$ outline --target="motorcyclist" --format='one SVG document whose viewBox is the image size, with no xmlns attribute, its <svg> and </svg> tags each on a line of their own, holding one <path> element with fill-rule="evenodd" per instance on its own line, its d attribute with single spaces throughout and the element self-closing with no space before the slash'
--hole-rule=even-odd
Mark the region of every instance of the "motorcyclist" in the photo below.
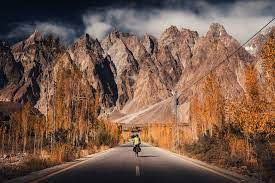
<svg viewBox="0 0 275 183">
<path fill-rule="evenodd" d="M 138 148 L 138 152 L 142 151 L 141 150 L 140 146 L 141 142 L 140 138 L 138 134 L 136 134 L 133 140 L 133 144 L 134 146 L 133 150 L 135 153 L 135 148 Z"/>
</svg>

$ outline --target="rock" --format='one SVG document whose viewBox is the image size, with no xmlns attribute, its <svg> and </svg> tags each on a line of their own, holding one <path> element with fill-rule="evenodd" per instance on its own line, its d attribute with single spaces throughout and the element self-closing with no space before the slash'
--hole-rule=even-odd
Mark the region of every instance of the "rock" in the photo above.
<svg viewBox="0 0 275 183">
<path fill-rule="evenodd" d="M 159 47 L 167 47 L 170 51 L 174 58 L 182 68 L 183 69 L 190 66 L 190 59 L 192 56 L 192 50 L 195 43 L 199 37 L 198 33 L 196 31 L 192 31 L 187 29 L 178 30 L 175 26 L 171 26 L 171 27 L 165 30 L 161 35 L 158 41 L 159 43 Z"/>
<path fill-rule="evenodd" d="M 128 100 L 132 99 L 134 94 L 134 88 L 139 70 L 139 64 L 137 60 L 135 58 L 132 53 L 126 46 L 122 40 L 118 38 L 113 38 L 115 37 L 111 35 L 108 37 L 112 37 L 112 45 L 109 45 L 109 49 L 105 50 L 110 57 L 113 62 L 116 69 L 116 81 L 118 89 L 118 99 L 117 104 L 119 108 L 122 108 Z M 113 34 L 115 33 L 110 33 Z"/>
<path fill-rule="evenodd" d="M 213 40 L 211 39 L 215 40 L 219 39 L 224 36 L 228 36 L 228 35 L 226 31 L 223 26 L 217 23 L 212 23 L 214 24 L 211 24 L 209 29 L 206 35 L 207 38 L 211 40 Z"/>
<path fill-rule="evenodd" d="M 91 38 L 88 34 L 86 34 L 78 39 L 67 51 L 69 54 L 72 61 L 80 70 L 93 88 L 100 91 L 100 101 L 103 106 L 109 108 L 114 107 L 116 103 L 117 97 L 117 85 L 115 81 L 115 77 L 116 73 L 115 71 L 114 64 L 110 58 L 104 55 L 104 51 L 101 46 L 97 39 L 95 40 Z"/>
<path fill-rule="evenodd" d="M 16 62 L 13 56 L 9 45 L 8 45 L 4 42 L 0 42 L 0 100 L 3 101 L 11 101 L 13 96 L 17 89 L 20 81 L 23 75 L 24 70 L 22 64 Z"/>
<path fill-rule="evenodd" d="M 40 98 L 40 94 L 44 95 L 43 94 L 40 89 L 41 89 L 43 81 L 43 73 L 50 68 L 47 67 L 52 67 L 54 61 L 56 57 L 64 51 L 64 47 L 59 41 L 59 39 L 54 37 L 50 35 L 44 36 L 41 32 L 36 31 L 27 38 L 27 39 L 19 42 L 12 46 L 12 53 L 14 57 L 17 62 L 22 64 L 24 68 L 24 73 L 16 92 L 12 100 L 18 102 L 23 102 L 29 101 L 35 105 Z"/>
<path fill-rule="evenodd" d="M 156 38 L 150 35 L 145 35 L 147 36 L 144 36 L 142 43 L 146 50 L 149 54 L 152 54 L 156 52 L 158 48 L 158 43 Z"/>
</svg>

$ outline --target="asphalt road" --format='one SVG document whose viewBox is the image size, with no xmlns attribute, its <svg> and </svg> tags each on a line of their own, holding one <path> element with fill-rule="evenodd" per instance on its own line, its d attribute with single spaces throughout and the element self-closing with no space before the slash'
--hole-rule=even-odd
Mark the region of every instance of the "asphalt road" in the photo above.
<svg viewBox="0 0 275 183">
<path fill-rule="evenodd" d="M 41 182 L 72 183 L 92 182 L 107 183 L 111 183 L 115 182 L 122 183 L 130 183 L 137 182 L 141 183 L 145 182 L 156 183 L 179 183 L 227 183 L 232 182 L 224 177 L 211 172 L 203 168 L 201 168 L 170 153 L 148 145 L 141 145 L 142 151 L 139 157 L 135 157 L 134 153 L 130 144 L 125 145 L 122 145 L 89 160 L 77 166 L 48 178 Z"/>
</svg>

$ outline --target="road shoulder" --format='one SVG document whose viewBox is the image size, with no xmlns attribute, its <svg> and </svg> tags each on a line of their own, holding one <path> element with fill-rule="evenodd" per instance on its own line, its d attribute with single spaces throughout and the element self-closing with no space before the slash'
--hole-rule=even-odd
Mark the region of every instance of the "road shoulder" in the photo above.
<svg viewBox="0 0 275 183">
<path fill-rule="evenodd" d="M 15 178 L 10 180 L 5 181 L 5 183 L 32 183 L 39 182 L 48 178 L 55 175 L 70 169 L 82 164 L 91 159 L 102 155 L 113 150 L 114 150 L 114 148 L 110 148 L 101 152 L 96 153 L 86 156 L 82 158 L 76 159 L 74 161 L 62 163 L 63 164 L 58 165 L 48 168 L 38 171 L 36 171 L 24 176 Z"/>
<path fill-rule="evenodd" d="M 172 155 L 178 157 L 187 162 L 191 164 L 204 169 L 211 172 L 224 177 L 233 181 L 233 182 L 240 183 L 258 183 L 259 181 L 246 176 L 242 175 L 236 173 L 219 167 L 212 165 L 206 163 L 199 160 L 190 158 L 186 156 L 170 151 L 169 150 L 154 146 L 150 144 L 146 143 L 143 144 L 149 145 L 158 149 L 161 151 L 163 151 Z"/>
</svg>

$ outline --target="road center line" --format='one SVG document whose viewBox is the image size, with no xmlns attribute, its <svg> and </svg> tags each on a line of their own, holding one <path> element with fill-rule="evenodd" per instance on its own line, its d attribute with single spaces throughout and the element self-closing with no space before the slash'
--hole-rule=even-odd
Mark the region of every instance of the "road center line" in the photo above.
<svg viewBox="0 0 275 183">
<path fill-rule="evenodd" d="M 136 176 L 140 176 L 140 173 L 139 166 L 136 166 Z"/>
</svg>

